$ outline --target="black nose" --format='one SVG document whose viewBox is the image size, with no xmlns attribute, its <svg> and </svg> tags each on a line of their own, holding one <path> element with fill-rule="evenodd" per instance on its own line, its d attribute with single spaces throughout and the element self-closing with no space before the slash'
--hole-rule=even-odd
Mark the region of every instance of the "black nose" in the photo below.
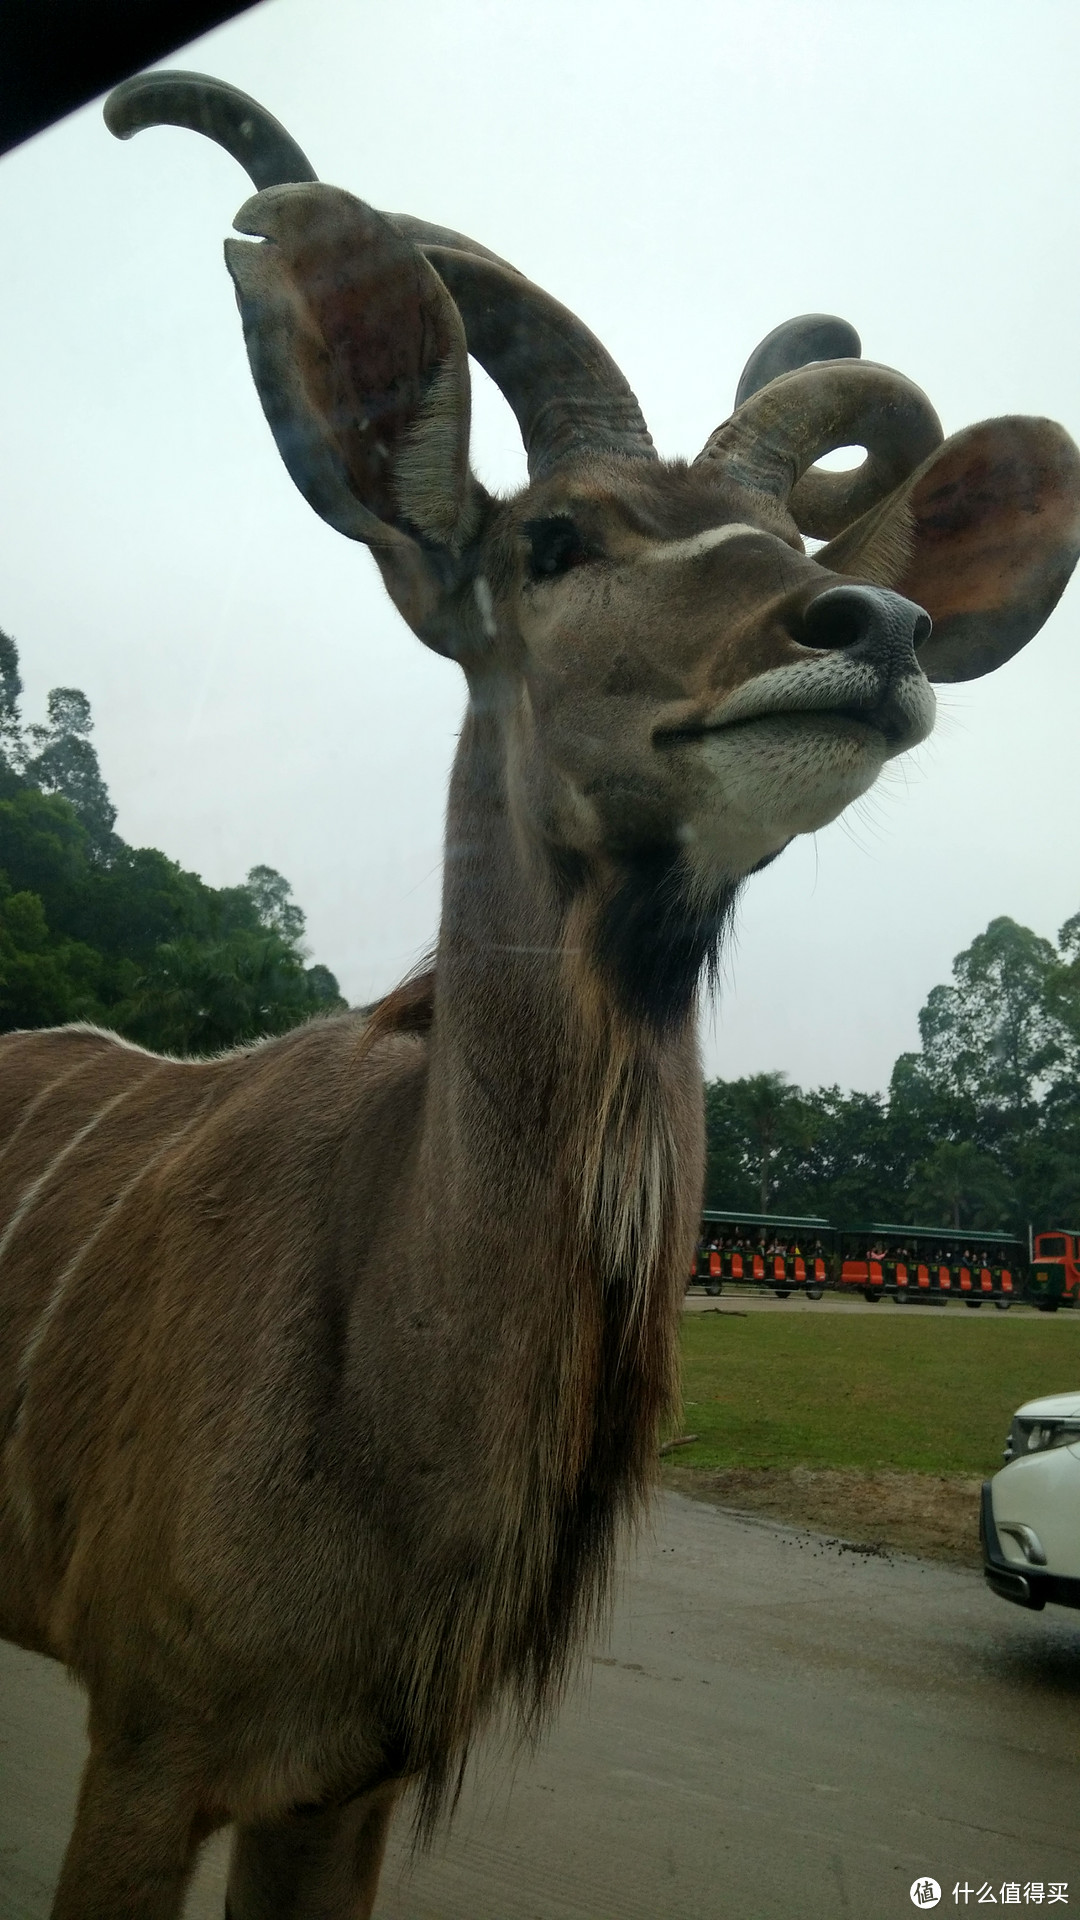
<svg viewBox="0 0 1080 1920">
<path fill-rule="evenodd" d="M 933 626 L 929 615 L 914 603 L 889 590 L 853 585 L 830 588 L 813 599 L 803 610 L 796 637 L 803 646 L 820 650 L 841 650 L 881 663 L 891 656 L 908 653 L 927 639 Z"/>
</svg>

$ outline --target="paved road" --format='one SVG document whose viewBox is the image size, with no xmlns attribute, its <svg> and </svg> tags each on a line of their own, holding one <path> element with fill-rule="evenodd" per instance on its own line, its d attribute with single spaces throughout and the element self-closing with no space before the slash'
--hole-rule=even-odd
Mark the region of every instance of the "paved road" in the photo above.
<svg viewBox="0 0 1080 1920">
<path fill-rule="evenodd" d="M 1015 1883 L 1068 1881 L 1070 1909 L 1080 1908 L 1080 1617 L 1054 1609 L 1032 1616 L 992 1598 L 977 1574 L 899 1557 L 889 1560 L 666 1495 L 652 1541 L 639 1551 L 624 1584 L 612 1642 L 589 1661 L 586 1680 L 539 1757 L 512 1766 L 504 1754 L 487 1752 L 448 1843 L 411 1866 L 404 1834 L 395 1845 L 377 1911 L 379 1920 L 879 1920 L 915 1913 L 907 1890 L 918 1874 L 930 1873 L 948 1889 L 938 1913 L 955 1913 L 952 1886 Z M 5 1650 L 0 1673 L 0 1913 L 4 1920 L 43 1920 L 68 1821 L 82 1748 L 79 1698 L 48 1663 Z M 206 1856 L 187 1908 L 189 1920 L 221 1920 L 221 1851 Z"/>
</svg>

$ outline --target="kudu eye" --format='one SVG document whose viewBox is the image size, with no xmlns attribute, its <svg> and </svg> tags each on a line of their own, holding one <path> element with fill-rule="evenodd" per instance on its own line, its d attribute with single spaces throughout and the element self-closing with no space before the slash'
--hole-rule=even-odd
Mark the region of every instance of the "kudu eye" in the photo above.
<svg viewBox="0 0 1080 1920">
<path fill-rule="evenodd" d="M 532 578 L 539 580 L 549 580 L 564 574 L 590 557 L 589 549 L 581 532 L 569 517 L 562 515 L 530 521 L 524 524 L 523 531 L 530 544 L 529 567 Z"/>
</svg>

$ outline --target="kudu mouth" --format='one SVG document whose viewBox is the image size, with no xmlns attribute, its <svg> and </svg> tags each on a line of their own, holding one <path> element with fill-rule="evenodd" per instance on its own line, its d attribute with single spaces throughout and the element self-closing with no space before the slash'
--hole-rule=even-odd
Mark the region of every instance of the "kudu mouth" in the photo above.
<svg viewBox="0 0 1080 1920">
<path fill-rule="evenodd" d="M 902 596 L 882 589 L 841 586 L 815 596 L 793 622 L 791 636 L 810 657 L 759 674 L 703 712 L 654 732 L 654 745 L 664 749 L 781 717 L 860 727 L 882 737 L 889 758 L 912 747 L 927 736 L 933 727 L 935 699 L 915 652 L 931 634 L 930 616 Z"/>
</svg>

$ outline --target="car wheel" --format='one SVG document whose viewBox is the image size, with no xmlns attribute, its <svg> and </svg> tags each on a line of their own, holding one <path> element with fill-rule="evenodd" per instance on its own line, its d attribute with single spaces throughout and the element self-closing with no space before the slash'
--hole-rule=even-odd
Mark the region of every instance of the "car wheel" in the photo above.
<svg viewBox="0 0 1080 1920">
<path fill-rule="evenodd" d="M 1000 1311 L 1008 1311 L 1012 1303 L 1010 1299 L 1005 1297 L 999 1297 L 994 1300 L 995 1308 Z"/>
<path fill-rule="evenodd" d="M 777 1287 L 779 1288 L 774 1288 L 774 1293 L 778 1299 L 785 1299 L 789 1297 L 790 1289 Z"/>
<path fill-rule="evenodd" d="M 820 1286 L 815 1286 L 806 1287 L 806 1297 L 811 1300 L 818 1300 L 822 1298 L 824 1289 Z"/>
<path fill-rule="evenodd" d="M 1037 1301 L 1037 1308 L 1040 1312 L 1053 1313 L 1058 1310 L 1059 1302 L 1056 1300 Z"/>
<path fill-rule="evenodd" d="M 867 1302 L 872 1304 L 880 1302 L 882 1295 L 881 1290 L 877 1288 L 869 1287 L 863 1289 L 863 1297 Z"/>
<path fill-rule="evenodd" d="M 897 1288 L 893 1296 L 897 1304 L 906 1304 L 909 1296 L 906 1290 Z"/>
<path fill-rule="evenodd" d="M 722 1292 L 722 1282 L 715 1280 L 711 1280 L 705 1283 L 705 1291 L 708 1296 L 713 1297 L 719 1296 Z"/>
<path fill-rule="evenodd" d="M 971 1309 L 980 1309 L 983 1303 L 981 1298 L 969 1298 L 965 1299 L 965 1305 Z"/>
</svg>

